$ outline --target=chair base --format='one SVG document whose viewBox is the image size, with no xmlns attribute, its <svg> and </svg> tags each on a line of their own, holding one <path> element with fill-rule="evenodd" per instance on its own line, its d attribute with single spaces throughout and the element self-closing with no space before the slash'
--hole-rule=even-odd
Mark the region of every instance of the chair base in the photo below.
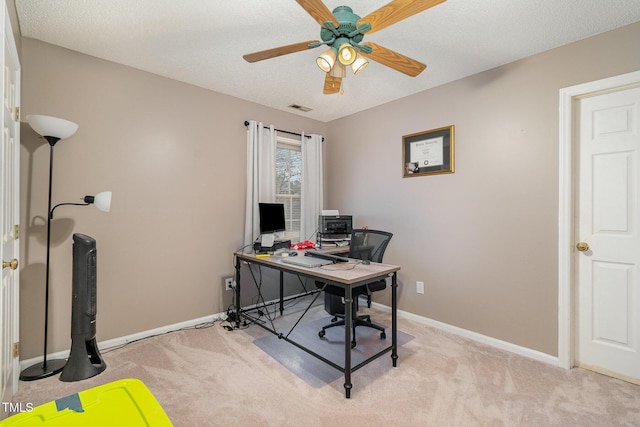
<svg viewBox="0 0 640 427">
<path fill-rule="evenodd" d="M 361 315 L 356 317 L 352 321 L 352 333 L 351 348 L 356 347 L 356 326 L 362 326 L 369 327 L 377 330 L 381 332 L 379 337 L 382 339 L 386 339 L 386 335 L 385 328 L 372 322 L 369 315 Z M 318 333 L 319 337 L 322 338 L 324 337 L 327 329 L 339 326 L 345 326 L 345 320 L 344 315 L 336 314 L 332 319 L 330 324 L 324 326 Z"/>
</svg>

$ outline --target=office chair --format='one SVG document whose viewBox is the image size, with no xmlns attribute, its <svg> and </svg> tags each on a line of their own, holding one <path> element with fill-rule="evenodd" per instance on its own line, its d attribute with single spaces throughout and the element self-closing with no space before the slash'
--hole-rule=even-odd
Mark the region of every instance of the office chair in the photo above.
<svg viewBox="0 0 640 427">
<path fill-rule="evenodd" d="M 361 230 L 354 230 L 351 235 L 351 242 L 348 257 L 363 260 L 363 263 L 372 262 L 382 262 L 383 256 L 387 246 L 393 235 L 392 233 L 383 231 L 363 229 Z M 386 288 L 386 280 L 382 280 L 352 289 L 352 339 L 351 346 L 353 349 L 356 345 L 356 326 L 363 326 L 370 327 L 379 330 L 381 339 L 386 339 L 385 327 L 372 323 L 369 315 L 357 316 L 358 304 L 358 300 L 361 295 L 366 295 L 370 300 L 371 293 L 380 291 Z M 334 298 L 344 297 L 344 289 L 340 287 L 331 285 L 327 285 L 324 289 L 325 295 L 325 310 L 331 305 L 331 299 Z M 326 329 L 345 325 L 344 314 L 329 312 L 334 315 L 330 324 L 323 327 L 318 334 L 320 338 L 324 337 Z M 324 282 L 316 281 L 316 285 L 320 290 L 325 286 Z"/>
</svg>

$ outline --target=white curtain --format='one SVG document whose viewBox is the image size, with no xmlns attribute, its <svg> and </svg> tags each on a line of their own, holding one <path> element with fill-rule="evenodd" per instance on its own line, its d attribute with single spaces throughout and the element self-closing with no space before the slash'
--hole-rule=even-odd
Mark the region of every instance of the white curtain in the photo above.
<svg viewBox="0 0 640 427">
<path fill-rule="evenodd" d="M 276 132 L 272 125 L 266 129 L 261 122 L 249 121 L 247 136 L 247 184 L 245 218 L 244 246 L 251 245 L 259 236 L 259 217 L 258 202 L 271 203 L 275 202 L 275 165 L 277 141 Z"/>
<path fill-rule="evenodd" d="M 302 168 L 301 211 L 301 221 L 300 240 L 312 239 L 318 227 L 318 218 L 323 208 L 323 137 L 320 135 L 311 134 L 308 138 L 303 134 L 301 138 Z"/>
</svg>

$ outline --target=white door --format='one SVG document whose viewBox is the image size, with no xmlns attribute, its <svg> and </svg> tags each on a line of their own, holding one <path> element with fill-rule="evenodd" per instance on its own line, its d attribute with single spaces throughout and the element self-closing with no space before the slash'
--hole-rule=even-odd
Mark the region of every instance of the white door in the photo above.
<svg viewBox="0 0 640 427">
<path fill-rule="evenodd" d="M 19 220 L 19 157 L 20 153 L 19 120 L 20 68 L 11 26 L 5 4 L 4 9 L 4 28 L 3 59 L 3 84 L 1 89 L 3 105 L 1 111 L 3 127 L 1 139 L 0 164 L 0 258 L 3 262 L 2 267 L 0 299 L 0 385 L 3 402 L 11 401 L 12 396 L 17 390 L 19 371 L 19 361 L 17 351 L 19 327 L 19 270 L 17 265 L 19 254 L 18 228 Z M 6 412 L 0 410 L 0 419 Z"/>
<path fill-rule="evenodd" d="M 577 285 L 577 316 L 575 360 L 579 366 L 635 382 L 640 381 L 640 123 L 640 86 L 590 97 L 579 100 L 578 115 L 579 188 L 577 192 L 577 219 L 576 238 L 582 243 L 576 247 Z"/>
</svg>

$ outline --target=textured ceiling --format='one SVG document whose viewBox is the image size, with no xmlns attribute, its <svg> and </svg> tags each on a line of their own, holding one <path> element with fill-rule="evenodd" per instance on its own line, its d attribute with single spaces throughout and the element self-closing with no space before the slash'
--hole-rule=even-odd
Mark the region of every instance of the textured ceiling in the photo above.
<svg viewBox="0 0 640 427">
<path fill-rule="evenodd" d="M 373 61 L 359 76 L 349 75 L 344 82 L 344 95 L 323 95 L 324 73 L 316 67 L 315 58 L 323 51 L 322 47 L 250 64 L 242 59 L 243 54 L 319 38 L 319 25 L 293 0 L 16 0 L 21 35 L 268 106 L 326 122 L 544 51 L 622 26 L 640 21 L 640 0 L 450 0 L 366 37 L 363 41 L 371 41 L 427 64 L 427 69 L 414 79 Z M 361 17 L 386 4 L 390 0 L 324 0 L 329 10 L 346 3 Z M 304 113 L 288 108 L 292 103 L 309 107 L 312 111 Z"/>
</svg>

